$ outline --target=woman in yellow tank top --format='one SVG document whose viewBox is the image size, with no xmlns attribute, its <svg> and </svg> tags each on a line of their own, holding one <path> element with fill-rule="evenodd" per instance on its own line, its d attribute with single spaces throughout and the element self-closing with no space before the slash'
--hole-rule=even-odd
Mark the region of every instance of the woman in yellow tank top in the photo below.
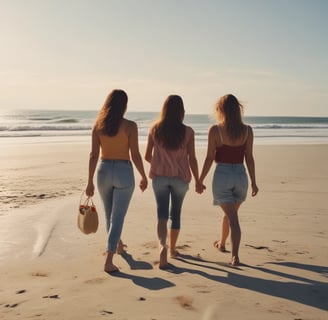
<svg viewBox="0 0 328 320">
<path fill-rule="evenodd" d="M 89 162 L 89 168 L 88 183 L 86 189 L 87 196 L 93 196 L 95 188 L 93 181 L 94 175 L 99 159 L 99 154 L 101 159 L 97 173 L 97 182 L 98 190 L 104 206 L 108 234 L 107 247 L 107 256 L 104 268 L 104 271 L 109 273 L 119 271 L 118 267 L 113 264 L 113 257 L 115 253 L 122 253 L 124 248 L 121 236 L 124 220 L 134 189 L 135 185 L 133 169 L 130 157 L 141 176 L 139 187 L 143 192 L 147 187 L 147 180 L 141 156 L 139 151 L 138 138 L 138 128 L 135 122 L 125 119 L 124 115 L 127 108 L 128 97 L 123 90 L 113 90 L 108 96 L 102 108 L 99 113 L 92 131 L 92 145 Z"/>
</svg>

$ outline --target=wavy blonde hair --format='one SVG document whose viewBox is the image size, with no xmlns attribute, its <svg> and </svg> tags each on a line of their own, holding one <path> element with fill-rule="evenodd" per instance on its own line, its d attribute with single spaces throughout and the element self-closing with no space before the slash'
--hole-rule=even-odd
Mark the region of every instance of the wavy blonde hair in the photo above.
<svg viewBox="0 0 328 320">
<path fill-rule="evenodd" d="M 226 129 L 228 135 L 233 141 L 240 139 L 243 135 L 245 131 L 245 126 L 242 119 L 243 111 L 243 106 L 234 95 L 228 94 L 221 97 L 215 106 L 216 113 L 219 123 L 222 123 Z"/>
</svg>

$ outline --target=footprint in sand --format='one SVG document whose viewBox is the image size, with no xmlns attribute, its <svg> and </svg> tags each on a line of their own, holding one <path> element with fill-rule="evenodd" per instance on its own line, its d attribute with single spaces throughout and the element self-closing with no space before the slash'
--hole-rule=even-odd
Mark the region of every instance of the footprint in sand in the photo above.
<svg viewBox="0 0 328 320">
<path fill-rule="evenodd" d="M 311 252 L 304 250 L 306 251 L 296 251 L 295 253 L 299 255 L 308 254 Z"/>
<path fill-rule="evenodd" d="M 14 308 L 18 306 L 20 304 L 17 303 L 13 303 L 15 304 L 6 304 L 5 307 L 8 308 Z"/>
<path fill-rule="evenodd" d="M 193 300 L 191 297 L 185 296 L 178 296 L 173 299 L 179 304 L 179 305 L 185 309 L 193 310 L 195 308 L 192 306 Z"/>
<path fill-rule="evenodd" d="M 244 245 L 258 250 L 260 250 L 265 249 L 269 251 L 270 252 L 272 252 L 271 248 L 270 250 L 269 247 L 265 246 L 256 246 L 248 244 L 246 244 Z"/>
<path fill-rule="evenodd" d="M 114 313 L 111 311 L 106 310 L 102 310 L 101 312 L 100 310 L 101 315 L 105 315 L 112 314 Z"/>
<path fill-rule="evenodd" d="M 149 249 L 157 249 L 158 247 L 158 243 L 155 241 L 150 241 L 152 242 L 147 242 L 142 245 L 144 248 Z M 141 254 L 145 255 L 149 255 L 151 253 L 148 251 L 146 251 Z"/>
<path fill-rule="evenodd" d="M 95 279 L 91 279 L 84 281 L 84 283 L 89 284 L 99 284 L 104 282 L 106 280 L 103 278 L 93 278 Z"/>
<path fill-rule="evenodd" d="M 26 290 L 24 289 L 17 291 L 16 294 L 21 294 L 26 292 Z"/>
<path fill-rule="evenodd" d="M 37 277 L 48 277 L 49 276 L 48 273 L 44 272 L 42 272 L 36 271 L 38 272 L 34 272 L 30 275 Z"/>
<path fill-rule="evenodd" d="M 211 290 L 207 290 L 208 288 L 209 287 L 205 285 L 193 284 L 189 286 L 194 289 L 198 289 L 197 292 L 198 293 L 209 293 L 213 292 Z"/>
<path fill-rule="evenodd" d="M 158 243 L 155 241 L 150 241 L 152 242 L 143 243 L 145 244 L 141 245 L 147 249 L 154 249 L 158 248 Z"/>
<path fill-rule="evenodd" d="M 182 245 L 175 247 L 180 250 L 185 250 L 190 248 L 190 246 L 186 244 Z"/>
<path fill-rule="evenodd" d="M 59 295 L 57 294 L 53 294 L 55 295 L 51 295 L 43 296 L 42 298 L 58 299 L 60 299 Z"/>
</svg>

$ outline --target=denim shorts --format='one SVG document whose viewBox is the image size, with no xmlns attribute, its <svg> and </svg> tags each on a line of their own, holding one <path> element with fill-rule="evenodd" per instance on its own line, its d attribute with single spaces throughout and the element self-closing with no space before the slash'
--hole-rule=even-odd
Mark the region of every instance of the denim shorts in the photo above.
<svg viewBox="0 0 328 320">
<path fill-rule="evenodd" d="M 212 185 L 213 199 L 213 205 L 219 205 L 225 203 L 240 203 L 245 201 L 247 195 L 248 185 L 248 179 L 244 164 L 238 164 L 218 163 L 215 169 Z"/>
</svg>

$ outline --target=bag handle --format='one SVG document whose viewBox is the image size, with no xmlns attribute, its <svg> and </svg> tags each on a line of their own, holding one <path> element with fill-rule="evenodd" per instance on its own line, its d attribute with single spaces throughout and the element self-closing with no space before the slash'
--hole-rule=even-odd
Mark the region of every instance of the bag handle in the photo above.
<svg viewBox="0 0 328 320">
<path fill-rule="evenodd" d="M 93 198 L 88 196 L 87 197 L 84 190 L 81 194 L 80 199 L 80 207 L 82 204 L 82 199 L 85 194 L 85 196 L 86 198 L 83 203 L 83 206 L 88 206 L 90 200 L 91 202 L 91 206 L 95 207 L 93 200 Z"/>
</svg>

